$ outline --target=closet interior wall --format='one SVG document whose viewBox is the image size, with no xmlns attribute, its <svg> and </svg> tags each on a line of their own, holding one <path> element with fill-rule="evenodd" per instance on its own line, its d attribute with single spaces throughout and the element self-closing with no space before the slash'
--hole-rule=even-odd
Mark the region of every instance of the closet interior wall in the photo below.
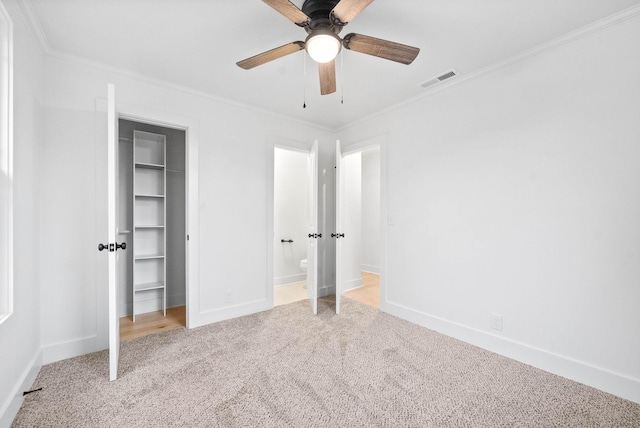
<svg viewBox="0 0 640 428">
<path fill-rule="evenodd" d="M 133 236 L 133 130 L 149 132 L 166 136 L 166 217 L 165 221 L 166 245 L 165 261 L 166 265 L 166 307 L 185 306 L 186 298 L 186 156 L 186 135 L 185 131 L 122 119 L 118 120 L 119 141 L 118 152 L 118 224 L 119 242 L 126 242 L 129 250 L 134 248 Z M 134 251 L 125 251 L 119 254 L 118 303 L 118 312 L 120 317 L 133 315 L 133 259 Z M 136 298 L 136 314 L 162 310 L 162 290 L 156 290 L 139 294 Z"/>
</svg>

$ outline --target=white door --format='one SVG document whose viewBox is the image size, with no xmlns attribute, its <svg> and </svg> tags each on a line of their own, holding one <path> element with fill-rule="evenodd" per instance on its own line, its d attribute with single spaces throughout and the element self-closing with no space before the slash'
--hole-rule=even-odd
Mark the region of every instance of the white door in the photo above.
<svg viewBox="0 0 640 428">
<path fill-rule="evenodd" d="M 336 314 L 340 314 L 341 298 L 343 281 L 342 274 L 342 264 L 341 260 L 342 254 L 342 241 L 344 237 L 344 233 L 342 233 L 342 202 L 341 197 L 343 184 L 342 181 L 342 153 L 340 141 L 336 139 L 335 178 L 335 212 L 336 216 L 335 221 L 336 232 L 331 236 L 335 238 L 336 246 L 335 274 L 336 278 Z"/>
<path fill-rule="evenodd" d="M 117 124 L 115 102 L 115 88 L 113 84 L 108 84 L 107 89 L 108 94 L 107 101 L 107 181 L 108 216 L 107 235 L 108 243 L 106 244 L 108 252 L 108 289 L 109 363 L 110 381 L 117 379 L 120 339 L 117 306 L 118 301 L 117 296 L 117 262 L 118 250 L 122 250 L 127 247 L 116 242 L 117 236 L 116 224 L 117 208 L 117 149 L 118 145 L 117 138 Z"/>
<path fill-rule="evenodd" d="M 315 141 L 309 154 L 309 187 L 308 196 L 309 200 L 308 207 L 308 216 L 309 220 L 308 237 L 307 266 L 307 292 L 312 308 L 314 314 L 317 314 L 318 283 L 318 243 L 322 235 L 318 228 L 318 152 L 318 142 Z"/>
</svg>

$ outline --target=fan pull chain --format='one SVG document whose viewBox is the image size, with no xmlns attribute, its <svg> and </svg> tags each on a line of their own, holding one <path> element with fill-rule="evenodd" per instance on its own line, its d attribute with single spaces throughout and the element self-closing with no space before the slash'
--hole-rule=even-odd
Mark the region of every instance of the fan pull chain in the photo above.
<svg viewBox="0 0 640 428">
<path fill-rule="evenodd" d="M 307 77 L 306 68 L 307 70 L 306 63 L 306 52 L 303 56 L 303 83 L 303 109 L 307 108 L 306 107 L 306 95 Z"/>
<path fill-rule="evenodd" d="M 341 49 L 340 54 L 341 55 L 340 62 L 340 66 L 341 94 L 341 104 L 344 104 L 344 70 L 343 72 L 344 66 L 344 49 Z"/>
</svg>

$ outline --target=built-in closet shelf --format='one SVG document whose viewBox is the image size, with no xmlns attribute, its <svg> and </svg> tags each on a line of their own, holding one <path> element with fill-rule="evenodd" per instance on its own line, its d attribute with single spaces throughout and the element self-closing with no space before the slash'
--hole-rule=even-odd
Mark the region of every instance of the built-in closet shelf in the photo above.
<svg viewBox="0 0 640 428">
<path fill-rule="evenodd" d="M 136 168 L 155 169 L 163 169 L 166 167 L 162 164 L 155 164 L 149 163 L 135 162 L 134 165 Z"/>
<path fill-rule="evenodd" d="M 162 195 L 146 194 L 136 194 L 135 197 L 138 198 L 163 198 L 166 196 Z"/>
<path fill-rule="evenodd" d="M 135 162 L 134 165 L 137 168 L 157 169 L 164 169 L 164 164 L 157 163 L 139 162 Z"/>
<path fill-rule="evenodd" d="M 165 288 L 164 283 L 160 282 L 154 282 L 152 283 L 134 284 L 134 289 L 136 292 L 163 289 Z"/>
<path fill-rule="evenodd" d="M 155 254 L 157 255 L 136 255 L 134 256 L 134 260 L 149 260 L 160 259 L 164 259 L 164 255 L 160 254 Z"/>
<path fill-rule="evenodd" d="M 165 286 L 166 276 L 166 234 L 165 224 L 167 216 L 166 209 L 166 136 L 143 131 L 134 130 L 133 141 L 133 248 L 133 319 L 135 323 L 136 309 L 136 293 L 156 291 L 161 296 L 163 312 L 166 316 L 166 290 Z"/>
</svg>

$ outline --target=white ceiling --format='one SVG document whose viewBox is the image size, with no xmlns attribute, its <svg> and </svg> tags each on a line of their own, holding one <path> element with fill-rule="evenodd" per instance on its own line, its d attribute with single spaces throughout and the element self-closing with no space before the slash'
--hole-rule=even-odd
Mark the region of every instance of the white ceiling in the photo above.
<svg viewBox="0 0 640 428">
<path fill-rule="evenodd" d="M 640 3 L 636 0 L 376 0 L 343 30 L 342 35 L 354 32 L 419 47 L 421 51 L 414 63 L 407 66 L 351 51 L 343 52 L 344 65 L 337 62 L 338 92 L 327 96 L 320 96 L 316 64 L 307 58 L 305 83 L 304 50 L 250 70 L 242 70 L 234 64 L 238 61 L 292 41 L 304 40 L 306 33 L 260 0 L 22 0 L 31 11 L 51 52 L 79 57 L 209 94 L 275 112 L 334 129 L 392 105 L 425 93 L 419 83 L 454 67 L 463 75 L 472 73 Z M 292 0 L 300 8 L 304 0 Z M 306 108 L 302 108 L 306 86 Z M 345 101 L 341 105 L 342 87 Z"/>
</svg>

